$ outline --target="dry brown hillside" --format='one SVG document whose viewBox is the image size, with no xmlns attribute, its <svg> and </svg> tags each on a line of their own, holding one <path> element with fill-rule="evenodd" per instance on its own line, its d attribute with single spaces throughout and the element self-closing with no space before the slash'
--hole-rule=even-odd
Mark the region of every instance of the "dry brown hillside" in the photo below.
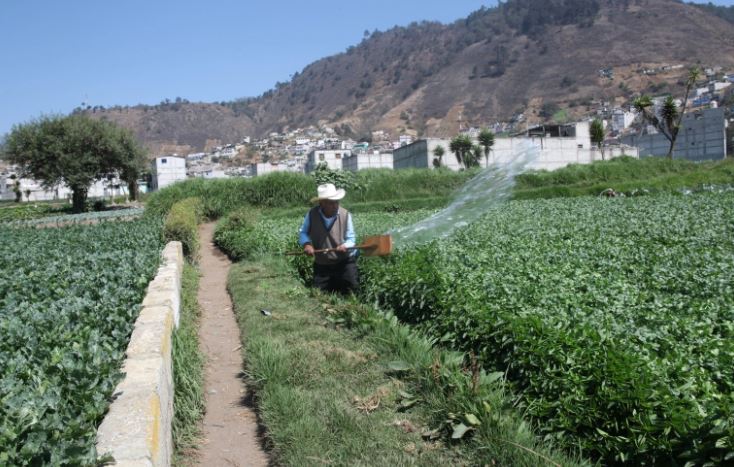
<svg viewBox="0 0 734 467">
<path fill-rule="evenodd" d="M 372 129 L 398 130 L 411 128 L 421 134 L 447 136 L 456 133 L 460 118 L 467 124 L 482 125 L 523 112 L 532 120 L 543 120 L 542 105 L 556 103 L 573 117 L 590 111 L 592 101 L 605 100 L 621 104 L 638 92 L 677 92 L 684 69 L 653 76 L 642 75 L 641 69 L 665 65 L 697 65 L 734 70 L 734 25 L 703 9 L 671 0 L 510 0 L 495 8 L 484 8 L 453 24 L 419 23 L 374 33 L 343 53 L 321 59 L 307 66 L 291 80 L 255 99 L 219 104 L 184 104 L 177 106 L 134 107 L 94 113 L 131 127 L 151 147 L 203 150 L 208 143 L 232 142 L 246 135 L 259 136 L 268 132 L 326 123 L 353 137 L 367 136 Z M 614 79 L 599 78 L 598 69 L 614 68 Z"/>
</svg>

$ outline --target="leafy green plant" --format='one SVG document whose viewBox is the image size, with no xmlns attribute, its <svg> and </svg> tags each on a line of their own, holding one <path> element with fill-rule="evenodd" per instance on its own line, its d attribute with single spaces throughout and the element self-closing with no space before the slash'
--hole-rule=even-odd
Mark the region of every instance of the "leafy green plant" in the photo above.
<svg viewBox="0 0 734 467">
<path fill-rule="evenodd" d="M 141 208 L 130 208 L 128 209 L 122 209 L 94 212 L 87 212 L 79 214 L 68 214 L 51 216 L 35 217 L 29 219 L 12 221 L 6 223 L 7 225 L 22 226 L 40 225 L 49 226 L 59 226 L 75 224 L 82 224 L 103 221 L 136 218 L 142 216 L 145 210 Z"/>
<path fill-rule="evenodd" d="M 448 239 L 408 249 L 399 246 L 391 257 L 360 260 L 364 301 L 379 304 L 449 348 L 474 353 L 484 366 L 503 370 L 517 396 L 517 405 L 536 420 L 542 437 L 607 464 L 686 464 L 724 463 L 731 461 L 732 395 L 734 391 L 734 315 L 734 245 L 731 241 L 734 191 L 711 192 L 685 196 L 668 194 L 608 199 L 596 197 L 513 202 L 489 209 L 485 216 Z M 283 252 L 294 243 L 300 217 L 263 216 L 248 234 L 264 253 Z M 402 213 L 366 212 L 354 217 L 358 235 L 381 233 L 427 216 L 431 210 Z M 308 282 L 310 262 L 295 257 L 291 263 Z M 665 160 L 672 170 L 686 170 Z M 470 423 L 458 419 L 451 426 Z"/>
<path fill-rule="evenodd" d="M 214 236 L 215 243 L 233 259 L 239 260 L 251 256 L 252 252 L 258 251 L 263 246 L 253 243 L 259 240 L 252 236 L 252 232 L 257 224 L 260 217 L 260 210 L 249 206 L 235 210 L 217 224 Z"/>
<path fill-rule="evenodd" d="M 199 244 L 198 231 L 198 225 L 202 222 L 204 209 L 201 201 L 197 198 L 188 198 L 174 204 L 165 219 L 164 226 L 164 236 L 167 241 L 178 241 L 182 242 L 184 254 L 190 259 L 195 259 L 198 253 Z"/>
<path fill-rule="evenodd" d="M 662 463 L 691 461 L 703 463 L 732 456 L 725 427 L 730 425 L 731 391 L 734 384 L 732 329 L 728 322 L 731 310 L 732 245 L 721 226 L 730 222 L 733 194 L 725 193 L 709 195 L 649 197 L 615 201 L 592 199 L 524 202 L 491 211 L 485 218 L 448 241 L 403 252 L 388 261 L 365 261 L 362 266 L 366 298 L 395 310 L 400 319 L 415 323 L 452 348 L 476 352 L 484 362 L 504 368 L 522 396 L 520 405 L 541 422 L 541 433 L 570 449 L 578 448 L 603 462 Z"/>
<path fill-rule="evenodd" d="M 97 463 L 95 448 L 96 429 L 107 409 L 113 389 L 121 378 L 120 368 L 126 347 L 147 286 L 157 270 L 162 243 L 160 220 L 150 219 L 126 222 L 44 229 L 28 228 L 0 228 L 0 336 L 0 465 L 91 465 Z"/>
<path fill-rule="evenodd" d="M 47 203 L 25 203 L 5 206 L 4 204 L 0 204 L 0 222 L 7 222 L 29 220 L 37 218 L 70 211 L 70 207 L 63 205 L 55 205 Z"/>
<path fill-rule="evenodd" d="M 355 173 L 350 171 L 340 170 L 331 170 L 326 163 L 322 163 L 317 166 L 312 175 L 317 185 L 328 183 L 334 184 L 337 188 L 341 188 L 347 190 L 359 189 L 361 188 L 357 182 Z"/>
</svg>

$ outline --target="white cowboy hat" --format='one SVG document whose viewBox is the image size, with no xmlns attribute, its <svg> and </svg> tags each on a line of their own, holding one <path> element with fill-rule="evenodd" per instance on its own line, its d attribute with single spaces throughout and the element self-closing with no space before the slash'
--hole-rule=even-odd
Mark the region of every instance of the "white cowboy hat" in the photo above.
<svg viewBox="0 0 734 467">
<path fill-rule="evenodd" d="M 338 200 L 342 199 L 345 195 L 345 189 L 337 189 L 334 184 L 330 183 L 326 183 L 318 186 L 317 191 L 317 196 L 311 200 L 313 201 L 324 200 Z"/>
</svg>

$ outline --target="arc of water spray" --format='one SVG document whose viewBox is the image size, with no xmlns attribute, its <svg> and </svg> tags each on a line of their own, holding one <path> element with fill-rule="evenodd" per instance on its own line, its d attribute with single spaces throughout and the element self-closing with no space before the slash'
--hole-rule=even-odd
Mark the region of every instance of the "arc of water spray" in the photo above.
<svg viewBox="0 0 734 467">
<path fill-rule="evenodd" d="M 529 165 L 537 159 L 539 152 L 537 147 L 529 143 L 522 143 L 519 149 L 510 157 L 508 161 L 495 163 L 484 169 L 461 188 L 456 194 L 453 201 L 445 208 L 429 217 L 409 226 L 399 227 L 388 232 L 393 238 L 394 245 L 399 248 L 424 243 L 436 239 L 445 238 L 457 229 L 465 227 L 476 220 L 490 209 L 509 200 L 515 183 L 515 177 L 527 169 Z"/>
</svg>

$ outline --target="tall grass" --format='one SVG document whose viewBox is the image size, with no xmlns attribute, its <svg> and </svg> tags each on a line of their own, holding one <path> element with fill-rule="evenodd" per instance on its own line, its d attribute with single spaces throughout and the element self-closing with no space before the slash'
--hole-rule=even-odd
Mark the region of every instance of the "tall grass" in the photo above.
<svg viewBox="0 0 734 467">
<path fill-rule="evenodd" d="M 174 203 L 189 197 L 197 197 L 202 199 L 205 217 L 214 219 L 220 217 L 236 208 L 246 205 L 265 206 L 283 206 L 305 205 L 315 193 L 315 186 L 312 179 L 302 174 L 282 173 L 275 173 L 269 175 L 247 179 L 241 178 L 208 180 L 202 179 L 192 179 L 169 186 L 158 192 L 151 194 L 146 206 L 146 211 L 154 215 L 162 215 L 168 212 Z"/>
<path fill-rule="evenodd" d="M 173 204 L 165 219 L 163 230 L 165 241 L 182 241 L 183 251 L 186 257 L 192 261 L 196 261 L 199 247 L 198 225 L 203 219 L 203 209 L 201 199 L 193 197 L 185 199 Z"/>
<path fill-rule="evenodd" d="M 704 184 L 734 184 L 734 158 L 721 161 L 698 163 L 682 160 L 671 160 L 654 157 L 639 159 L 628 157 L 622 157 L 606 161 L 598 161 L 591 164 L 574 164 L 552 171 L 533 171 L 517 176 L 514 199 L 546 198 L 591 195 L 597 195 L 604 189 L 611 188 L 621 192 L 637 190 L 667 191 L 685 188 L 694 189 Z"/>
<path fill-rule="evenodd" d="M 447 169 L 437 170 L 416 169 L 402 170 L 370 169 L 357 172 L 356 184 L 358 188 L 351 194 L 349 201 L 356 202 L 397 201 L 418 198 L 445 196 L 450 194 L 461 186 L 478 172 L 474 170 L 470 171 L 454 172 Z"/>
<path fill-rule="evenodd" d="M 182 306 L 179 326 L 173 336 L 173 343 L 172 352 L 174 375 L 174 418 L 172 424 L 175 449 L 175 459 L 183 460 L 191 450 L 196 448 L 200 441 L 199 423 L 204 413 L 205 403 L 203 390 L 204 378 L 204 357 L 200 351 L 198 343 L 198 332 L 199 310 L 197 295 L 199 276 L 198 270 L 194 267 L 187 263 L 184 268 L 182 280 Z"/>
<path fill-rule="evenodd" d="M 203 203 L 205 216 L 213 219 L 218 218 L 238 208 L 248 205 L 262 207 L 307 207 L 316 193 L 316 180 L 309 175 L 289 173 L 274 173 L 262 177 L 209 180 L 195 179 L 177 183 L 151 195 L 146 206 L 146 213 L 154 215 L 165 215 L 177 201 L 192 197 L 199 197 Z M 361 202 L 396 201 L 428 197 L 446 197 L 471 177 L 474 172 L 453 172 L 441 170 L 437 171 L 419 169 L 394 171 L 383 168 L 357 172 L 354 187 L 349 189 L 345 201 L 350 203 Z"/>
<path fill-rule="evenodd" d="M 294 278 L 282 257 L 237 263 L 232 269 L 228 281 L 247 357 L 246 374 L 255 391 L 255 399 L 275 465 L 427 465 L 500 465 L 523 466 L 587 464 L 583 460 L 564 455 L 545 442 L 537 439 L 532 429 L 512 406 L 513 396 L 504 390 L 501 374 L 487 374 L 477 368 L 467 370 L 465 355 L 436 349 L 431 341 L 398 322 L 394 317 L 355 303 L 317 294 L 313 296 Z M 270 310 L 270 317 L 263 316 L 262 309 Z"/>
<path fill-rule="evenodd" d="M 734 184 L 734 160 L 700 163 L 660 158 L 638 159 L 624 157 L 590 164 L 575 164 L 553 171 L 533 171 L 517 176 L 513 198 L 518 199 L 597 195 L 607 187 L 619 191 L 647 190 L 654 191 L 669 191 L 684 188 L 695 188 L 705 184 Z M 246 205 L 269 208 L 304 208 L 310 205 L 310 199 L 316 194 L 316 180 L 310 175 L 288 173 L 276 173 L 259 177 L 210 180 L 194 179 L 178 183 L 150 195 L 147 202 L 146 214 L 165 215 L 176 201 L 196 196 L 202 200 L 206 217 L 216 219 Z M 454 191 L 476 174 L 474 170 L 458 172 L 443 170 L 412 169 L 406 170 L 371 169 L 357 172 L 344 200 L 345 206 L 360 203 L 394 203 L 399 206 L 408 205 L 408 200 L 439 198 L 448 199 Z"/>
</svg>

